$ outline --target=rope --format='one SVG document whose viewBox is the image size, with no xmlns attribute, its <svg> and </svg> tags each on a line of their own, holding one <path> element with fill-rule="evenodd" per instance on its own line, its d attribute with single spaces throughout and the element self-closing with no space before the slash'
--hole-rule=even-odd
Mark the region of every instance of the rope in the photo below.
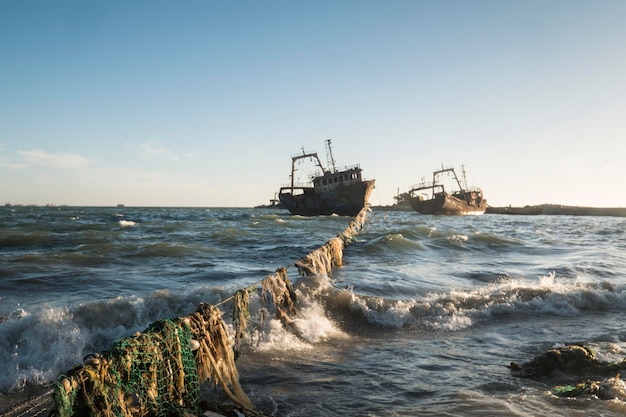
<svg viewBox="0 0 626 417">
<path fill-rule="evenodd" d="M 0 412 L 0 417 L 23 417 L 27 416 L 32 417 L 39 416 L 45 413 L 49 413 L 53 405 L 53 389 L 49 389 L 49 390 L 35 397 L 30 398 L 7 410 Z"/>
</svg>

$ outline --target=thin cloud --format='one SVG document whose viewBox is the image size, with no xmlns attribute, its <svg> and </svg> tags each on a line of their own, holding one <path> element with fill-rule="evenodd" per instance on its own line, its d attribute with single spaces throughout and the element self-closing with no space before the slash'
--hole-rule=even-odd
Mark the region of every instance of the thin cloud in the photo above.
<svg viewBox="0 0 626 417">
<path fill-rule="evenodd" d="M 28 164 L 20 163 L 0 163 L 0 166 L 7 169 L 12 170 L 18 170 L 28 168 Z"/>
<path fill-rule="evenodd" d="M 141 143 L 140 146 L 143 156 L 149 158 L 167 158 L 172 159 L 172 153 L 169 149 L 162 147 L 149 143 Z"/>
<path fill-rule="evenodd" d="M 32 149 L 34 150 L 22 151 L 17 151 L 32 165 L 44 166 L 57 168 L 70 169 L 80 168 L 89 165 L 89 160 L 82 156 L 76 154 L 64 153 L 51 153 L 38 149 Z"/>
<path fill-rule="evenodd" d="M 136 151 L 141 159 L 146 160 L 163 159 L 161 160 L 179 161 L 183 159 L 188 159 L 197 157 L 203 153 L 199 152 L 190 152 L 178 153 L 170 148 L 157 144 L 148 142 L 144 142 L 137 145 L 126 143 L 126 146 Z"/>
<path fill-rule="evenodd" d="M 138 157 L 143 160 L 172 160 L 176 161 L 178 158 L 173 151 L 163 146 L 148 142 L 144 142 L 139 144 L 125 143 L 125 146 L 130 149 L 137 153 Z"/>
</svg>

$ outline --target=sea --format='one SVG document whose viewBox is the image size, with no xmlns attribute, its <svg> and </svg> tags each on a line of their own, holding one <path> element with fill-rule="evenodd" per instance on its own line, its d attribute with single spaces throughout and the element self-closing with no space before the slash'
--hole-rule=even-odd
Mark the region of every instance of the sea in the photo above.
<svg viewBox="0 0 626 417">
<path fill-rule="evenodd" d="M 237 360 L 241 386 L 257 409 L 269 416 L 621 416 L 626 415 L 626 392 L 618 390 L 614 398 L 600 399 L 590 394 L 566 399 L 555 395 L 554 386 L 583 382 L 583 377 L 567 375 L 534 379 L 515 377 L 509 368 L 511 362 L 524 363 L 551 349 L 574 343 L 589 345 L 600 359 L 617 363 L 626 357 L 626 217 L 537 215 L 430 216 L 408 211 L 371 210 L 359 235 L 344 249 L 342 266 L 323 276 L 301 277 L 293 263 L 342 232 L 353 218 L 340 216 L 300 217 L 278 209 L 242 208 L 69 207 L 0 206 L 0 411 L 9 409 L 21 398 L 49 390 L 50 385 L 87 355 L 107 350 L 116 340 L 133 335 L 160 319 L 188 315 L 201 303 L 218 304 L 240 289 L 251 288 L 283 266 L 296 289 L 300 308 L 292 330 L 271 319 L 248 333 Z M 250 310 L 252 318 L 262 313 Z"/>
</svg>

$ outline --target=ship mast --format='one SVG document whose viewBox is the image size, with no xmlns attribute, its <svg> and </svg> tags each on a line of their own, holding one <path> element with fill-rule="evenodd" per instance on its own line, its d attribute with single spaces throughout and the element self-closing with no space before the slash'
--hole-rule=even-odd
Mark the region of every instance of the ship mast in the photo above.
<svg viewBox="0 0 626 417">
<path fill-rule="evenodd" d="M 470 196 L 465 192 L 470 190 L 468 190 L 466 175 L 466 171 L 464 166 L 463 164 L 461 165 L 463 180 L 463 187 L 461 187 L 461 193 L 465 199 L 467 203 L 471 205 Z"/>
<path fill-rule="evenodd" d="M 327 164 L 328 162 L 329 167 L 333 167 L 331 172 L 335 172 L 337 171 L 334 158 L 332 153 L 331 140 L 332 139 L 327 139 L 326 142 Z"/>
<path fill-rule="evenodd" d="M 461 165 L 463 178 L 464 188 L 467 189 L 468 189 L 467 181 L 466 176 L 466 171 L 464 165 Z"/>
</svg>

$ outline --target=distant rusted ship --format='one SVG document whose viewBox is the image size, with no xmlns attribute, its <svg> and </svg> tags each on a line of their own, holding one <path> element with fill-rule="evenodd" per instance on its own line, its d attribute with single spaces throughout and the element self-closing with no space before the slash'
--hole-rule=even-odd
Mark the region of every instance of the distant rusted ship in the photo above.
<svg viewBox="0 0 626 417">
<path fill-rule="evenodd" d="M 413 209 L 423 214 L 469 215 L 477 215 L 484 214 L 487 207 L 487 200 L 483 198 L 483 194 L 481 188 L 468 188 L 466 184 L 465 175 L 465 171 L 463 168 L 463 185 L 457 176 L 454 168 L 443 168 L 433 172 L 433 179 L 432 183 L 423 182 L 413 188 L 409 192 L 409 201 Z M 441 180 L 442 174 L 447 174 L 452 176 L 452 187 L 454 191 L 446 189 L 444 184 Z"/>
<path fill-rule="evenodd" d="M 292 214 L 306 216 L 333 215 L 356 216 L 368 202 L 371 193 L 374 188 L 375 180 L 363 180 L 362 175 L 362 170 L 358 164 L 338 170 L 335 166 L 335 162 L 332 153 L 331 140 L 327 139 L 326 144 L 327 156 L 331 169 L 325 169 L 316 152 L 303 152 L 292 157 L 291 180 L 291 185 L 281 187 L 278 196 L 281 204 Z M 312 159 L 321 171 L 311 176 L 309 185 L 295 185 L 296 162 L 307 158 Z"/>
</svg>

